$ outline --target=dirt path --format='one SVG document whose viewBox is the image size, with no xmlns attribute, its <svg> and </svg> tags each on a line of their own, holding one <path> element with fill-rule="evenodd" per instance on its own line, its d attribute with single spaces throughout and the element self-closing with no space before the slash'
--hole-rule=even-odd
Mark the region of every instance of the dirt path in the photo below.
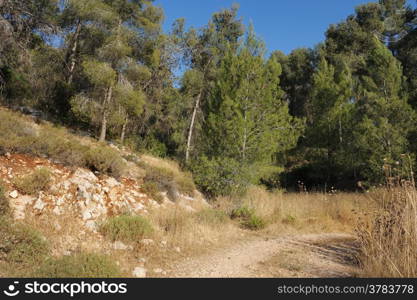
<svg viewBox="0 0 417 300">
<path fill-rule="evenodd" d="M 202 256 L 185 260 L 174 266 L 167 276 L 172 277 L 211 278 L 227 278 L 298 277 L 352 277 L 359 272 L 354 256 L 355 250 L 353 237 L 343 234 L 321 234 L 315 235 L 286 236 L 275 238 L 262 238 L 258 237 L 238 244 L 226 249 L 220 249 Z"/>
</svg>

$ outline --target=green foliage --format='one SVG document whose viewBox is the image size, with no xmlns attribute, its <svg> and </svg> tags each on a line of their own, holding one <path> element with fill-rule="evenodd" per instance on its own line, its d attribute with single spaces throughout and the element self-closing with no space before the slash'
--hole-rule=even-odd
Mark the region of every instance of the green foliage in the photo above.
<svg viewBox="0 0 417 300">
<path fill-rule="evenodd" d="M 257 215 L 256 214 L 255 210 L 249 207 L 244 205 L 232 211 L 230 217 L 233 219 L 238 219 L 243 227 L 247 229 L 256 231 L 257 230 L 261 230 L 265 228 L 267 224 L 266 221 Z"/>
<path fill-rule="evenodd" d="M 83 64 L 83 68 L 86 75 L 93 85 L 106 88 L 114 84 L 116 79 L 116 73 L 109 64 L 92 60 L 93 61 L 85 61 Z"/>
<path fill-rule="evenodd" d="M 6 193 L 6 189 L 3 181 L 0 178 L 0 217 L 8 214 L 10 210 L 9 203 L 7 196 L 5 195 Z"/>
<path fill-rule="evenodd" d="M 31 275 L 38 278 L 111 278 L 120 277 L 122 274 L 119 268 L 116 264 L 113 258 L 104 255 L 79 253 L 68 256 L 64 256 L 59 258 L 50 258 L 40 265 L 38 269 Z"/>
<path fill-rule="evenodd" d="M 115 97 L 118 98 L 118 101 L 126 111 L 129 114 L 133 116 L 139 116 L 143 111 L 143 107 L 145 102 L 146 96 L 140 91 L 135 90 L 129 86 L 123 85 L 118 85 L 115 90 Z"/>
<path fill-rule="evenodd" d="M 113 217 L 106 220 L 100 227 L 100 232 L 107 237 L 113 241 L 138 242 L 142 239 L 151 235 L 153 231 L 152 227 L 148 220 L 140 216 L 135 216 L 123 215 L 121 216 Z"/>
<path fill-rule="evenodd" d="M 185 30 L 185 20 L 177 20 L 171 33 L 162 32 L 163 10 L 147 0 L 89 0 L 3 1 L 0 12 L 3 28 L 0 33 L 0 101 L 10 107 L 27 106 L 41 111 L 40 116 L 62 124 L 100 134 L 100 140 L 113 139 L 141 151 L 182 161 L 192 170 L 199 188 L 211 197 L 243 192 L 247 185 L 262 182 L 273 188 L 279 186 L 280 173 L 286 168 L 283 178 L 294 186 L 305 180 L 308 187 L 340 186 L 353 188 L 359 180 L 370 186 L 381 183 L 385 175 L 383 167 L 400 161 L 402 154 L 414 158 L 417 151 L 414 141 L 417 134 L 415 109 L 417 105 L 417 55 L 415 39 L 416 11 L 403 0 L 384 0 L 359 6 L 344 22 L 328 27 L 325 42 L 314 49 L 296 49 L 288 56 L 276 50 L 267 60 L 265 44 L 256 36 L 252 24 L 244 37 L 244 27 L 236 6 L 216 12 L 204 27 Z M 38 129 L 0 111 L 0 152 L 17 152 L 48 157 L 63 164 L 85 167 L 119 177 L 125 166 L 118 154 L 104 146 L 91 149 L 61 130 L 50 126 Z M 151 170 L 148 178 L 154 189 L 168 189 L 174 198 L 177 191 L 190 193 L 194 187 L 189 176 L 182 177 L 159 170 Z M 174 70 L 181 64 L 187 67 L 177 89 Z M 51 33 L 59 33 L 62 47 L 50 46 Z"/>
<path fill-rule="evenodd" d="M 260 217 L 256 215 L 251 215 L 248 219 L 244 220 L 242 224 L 244 227 L 245 228 L 255 231 L 264 229 L 266 226 L 266 222 Z"/>
<path fill-rule="evenodd" d="M 6 217 L 0 217 L 0 259 L 12 264 L 18 264 L 22 266 L 32 266 L 42 262 L 45 258 L 49 251 L 48 245 L 44 238 L 36 231 L 22 224 L 13 224 L 11 220 Z"/>
<path fill-rule="evenodd" d="M 292 116 L 300 117 L 308 117 L 308 106 L 312 77 L 314 73 L 314 68 L 316 61 L 315 53 L 313 49 L 300 48 L 293 51 L 287 56 L 283 53 L 279 51 L 272 52 L 271 56 L 275 57 L 282 67 L 281 84 L 280 84 L 285 93 L 284 97 L 289 103 L 289 111 Z"/>
<path fill-rule="evenodd" d="M 231 214 L 231 218 L 234 219 L 241 218 L 248 219 L 255 214 L 255 211 L 247 206 L 242 206 L 238 208 L 233 210 Z"/>
<path fill-rule="evenodd" d="M 41 191 L 45 191 L 49 188 L 51 181 L 51 173 L 49 169 L 43 168 L 38 168 L 30 174 L 16 179 L 13 184 L 19 192 L 29 195 L 36 195 Z"/>
<path fill-rule="evenodd" d="M 201 156 L 191 167 L 195 175 L 196 182 L 201 189 L 210 196 L 225 195 L 235 192 L 242 192 L 250 183 L 256 183 L 262 178 L 265 167 L 274 164 L 273 156 L 282 153 L 295 146 L 302 129 L 301 122 L 289 115 L 287 106 L 282 100 L 283 93 L 279 86 L 279 78 L 281 74 L 281 67 L 274 57 L 266 61 L 262 57 L 260 42 L 249 32 L 245 47 L 236 54 L 230 51 L 225 57 L 217 74 L 217 81 L 206 106 L 207 119 L 205 123 L 202 146 L 205 156 Z"/>
<path fill-rule="evenodd" d="M 191 163 L 190 168 L 193 174 L 194 180 L 200 191 L 212 198 L 234 194 L 238 194 L 243 193 L 250 184 L 254 182 L 253 174 L 250 168 L 243 166 L 237 161 L 233 159 L 221 157 L 210 159 L 203 155 L 199 160 L 196 160 Z"/>
</svg>

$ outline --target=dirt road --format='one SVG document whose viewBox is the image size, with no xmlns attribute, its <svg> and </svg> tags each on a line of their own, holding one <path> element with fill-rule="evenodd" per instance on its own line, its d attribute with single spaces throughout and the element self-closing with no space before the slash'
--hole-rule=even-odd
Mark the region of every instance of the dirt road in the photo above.
<svg viewBox="0 0 417 300">
<path fill-rule="evenodd" d="M 248 278 L 279 277 L 352 277 L 359 272 L 355 257 L 356 250 L 354 238 L 345 234 L 317 234 L 313 235 L 285 236 L 274 238 L 257 237 L 225 249 L 219 249 L 214 252 L 198 257 L 186 259 L 173 266 L 166 277 L 217 278 Z"/>
</svg>

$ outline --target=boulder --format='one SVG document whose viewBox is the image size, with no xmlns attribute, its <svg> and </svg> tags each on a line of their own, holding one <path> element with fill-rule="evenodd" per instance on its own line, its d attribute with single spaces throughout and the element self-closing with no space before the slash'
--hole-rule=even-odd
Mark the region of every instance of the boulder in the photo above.
<svg viewBox="0 0 417 300">
<path fill-rule="evenodd" d="M 10 191 L 9 195 L 11 198 L 16 199 L 19 195 L 18 191 L 16 190 L 15 190 L 11 192 Z"/>
</svg>

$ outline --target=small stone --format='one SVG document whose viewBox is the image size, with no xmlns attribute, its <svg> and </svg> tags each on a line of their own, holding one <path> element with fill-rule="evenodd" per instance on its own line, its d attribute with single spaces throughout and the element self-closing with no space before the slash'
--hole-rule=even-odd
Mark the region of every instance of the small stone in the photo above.
<svg viewBox="0 0 417 300">
<path fill-rule="evenodd" d="M 167 245 L 167 241 L 163 240 L 162 242 L 161 240 L 161 245 L 162 247 L 166 247 Z"/>
<path fill-rule="evenodd" d="M 151 239 L 145 239 L 140 242 L 140 243 L 146 246 L 148 246 L 154 244 L 154 241 Z"/>
<path fill-rule="evenodd" d="M 11 192 L 10 191 L 9 195 L 11 198 L 16 199 L 17 198 L 19 194 L 18 194 L 17 190 L 15 190 Z"/>
<path fill-rule="evenodd" d="M 164 271 L 162 269 L 158 268 L 156 269 L 154 269 L 154 273 L 159 274 L 163 273 Z"/>
<path fill-rule="evenodd" d="M 11 155 L 8 151 L 5 155 L 6 158 L 9 159 L 11 158 Z"/>
<path fill-rule="evenodd" d="M 174 250 L 179 253 L 181 253 L 181 251 L 180 247 L 175 247 Z"/>
<path fill-rule="evenodd" d="M 124 244 L 124 243 L 120 241 L 117 241 L 113 243 L 113 249 L 118 250 L 133 250 L 133 247 L 132 246 L 128 246 Z"/>
<path fill-rule="evenodd" d="M 137 267 L 133 270 L 132 275 L 136 278 L 146 278 L 147 270 L 145 268 L 141 267 Z"/>
</svg>

